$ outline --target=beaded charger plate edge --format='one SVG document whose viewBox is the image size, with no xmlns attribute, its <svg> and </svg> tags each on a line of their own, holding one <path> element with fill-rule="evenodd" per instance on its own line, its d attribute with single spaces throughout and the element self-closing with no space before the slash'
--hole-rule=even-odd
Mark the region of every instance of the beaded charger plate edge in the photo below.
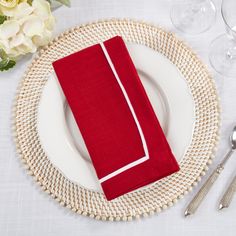
<svg viewBox="0 0 236 236">
<path fill-rule="evenodd" d="M 97 219 L 106 220 L 126 221 L 160 212 L 174 204 L 192 189 L 206 172 L 214 157 L 219 138 L 220 120 L 220 106 L 214 82 L 203 63 L 198 58 L 194 52 L 180 40 L 171 33 L 167 32 L 161 28 L 143 22 L 121 19 L 123 20 L 114 19 L 87 24 L 72 29 L 62 34 L 41 50 L 32 62 L 19 85 L 13 110 L 13 128 L 16 147 L 19 156 L 29 173 L 46 192 L 62 205 L 77 213 Z M 105 199 L 104 194 L 87 189 L 67 179 L 50 161 L 40 143 L 37 127 L 37 111 L 42 91 L 49 75 L 53 70 L 51 63 L 62 57 L 109 38 L 116 35 L 121 35 L 125 41 L 145 45 L 157 51 L 167 57 L 180 71 L 188 84 L 195 103 L 195 123 L 192 140 L 184 156 L 180 162 L 180 171 L 153 184 L 149 187 L 122 196 L 110 202 Z"/>
</svg>

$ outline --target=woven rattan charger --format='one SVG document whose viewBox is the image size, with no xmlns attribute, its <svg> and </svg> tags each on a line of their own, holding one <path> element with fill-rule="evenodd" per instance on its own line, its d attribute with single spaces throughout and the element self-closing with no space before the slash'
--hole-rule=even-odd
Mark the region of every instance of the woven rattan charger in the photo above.
<svg viewBox="0 0 236 236">
<path fill-rule="evenodd" d="M 70 30 L 56 38 L 47 46 L 41 50 L 39 54 L 32 62 L 20 83 L 13 110 L 14 132 L 15 141 L 18 153 L 28 172 L 42 188 L 46 192 L 62 205 L 77 213 L 101 220 L 130 220 L 160 212 L 175 203 L 191 190 L 199 182 L 212 161 L 218 141 L 220 118 L 219 104 L 214 82 L 206 68 L 189 47 L 179 40 L 171 33 L 167 32 L 160 28 L 141 22 L 129 20 L 107 20 L 80 26 Z M 188 84 L 195 103 L 195 123 L 192 141 L 180 163 L 181 171 L 159 181 L 147 188 L 130 193 L 108 202 L 102 193 L 89 190 L 67 179 L 51 162 L 41 146 L 37 129 L 37 111 L 42 91 L 52 69 L 51 62 L 86 47 L 107 39 L 120 34 L 125 41 L 145 45 L 167 57 L 180 71 Z"/>
</svg>

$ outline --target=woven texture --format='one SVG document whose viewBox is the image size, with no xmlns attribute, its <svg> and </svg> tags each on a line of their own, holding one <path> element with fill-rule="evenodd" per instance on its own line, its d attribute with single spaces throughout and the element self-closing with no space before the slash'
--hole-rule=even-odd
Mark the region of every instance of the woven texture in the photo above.
<svg viewBox="0 0 236 236">
<path fill-rule="evenodd" d="M 189 191 L 200 181 L 212 160 L 218 140 L 219 135 L 220 113 L 219 104 L 214 83 L 206 68 L 189 48 L 172 34 L 154 26 L 139 22 L 127 20 L 114 20 L 94 23 L 78 27 L 66 32 L 51 42 L 48 46 L 41 50 L 39 56 L 35 58 L 25 75 L 20 85 L 13 111 L 15 143 L 20 157 L 28 170 L 29 174 L 33 176 L 39 185 L 62 205 L 67 207 L 80 214 L 104 220 L 130 220 L 158 212 L 172 205 Z M 92 191 L 75 184 L 68 179 L 52 164 L 42 148 L 37 131 L 37 111 L 42 91 L 50 73 L 53 69 L 51 63 L 62 57 L 114 36 L 121 35 L 125 41 L 145 45 L 165 55 L 180 71 L 188 84 L 195 103 L 195 124 L 192 141 L 180 163 L 181 170 L 177 173 L 159 181 L 147 188 L 127 194 L 111 202 L 107 201 L 102 193 Z"/>
</svg>

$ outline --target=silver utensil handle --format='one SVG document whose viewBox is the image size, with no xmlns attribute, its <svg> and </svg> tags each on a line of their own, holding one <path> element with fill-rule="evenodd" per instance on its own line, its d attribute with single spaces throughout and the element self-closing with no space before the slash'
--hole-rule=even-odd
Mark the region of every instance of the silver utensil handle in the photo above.
<svg viewBox="0 0 236 236">
<path fill-rule="evenodd" d="M 235 192 L 236 192 L 236 176 L 235 176 L 228 187 L 219 203 L 219 209 L 221 209 L 229 207 L 229 206 L 231 202 Z"/>
<path fill-rule="evenodd" d="M 185 213 L 185 217 L 186 216 L 196 213 L 195 212 L 198 208 L 201 203 L 209 191 L 211 187 L 212 187 L 214 183 L 217 179 L 223 169 L 223 167 L 222 165 L 218 165 L 217 167 L 209 177 L 207 180 L 198 192 L 193 199 L 189 204 L 186 209 Z"/>
</svg>

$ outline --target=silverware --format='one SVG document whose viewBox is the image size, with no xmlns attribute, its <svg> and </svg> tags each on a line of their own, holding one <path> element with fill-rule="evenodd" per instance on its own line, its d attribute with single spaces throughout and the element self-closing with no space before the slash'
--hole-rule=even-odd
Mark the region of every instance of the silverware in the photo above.
<svg viewBox="0 0 236 236">
<path fill-rule="evenodd" d="M 236 126 L 235 126 L 230 137 L 231 148 L 226 155 L 223 160 L 216 168 L 208 178 L 204 184 L 189 204 L 186 209 L 184 214 L 187 216 L 194 214 L 205 197 L 213 185 L 224 168 L 225 165 L 228 160 L 235 150 L 236 148 Z"/>
<path fill-rule="evenodd" d="M 228 208 L 233 198 L 234 194 L 236 191 L 236 174 L 233 179 L 225 192 L 221 200 L 220 201 L 219 206 L 219 210 L 226 208 Z"/>
</svg>

